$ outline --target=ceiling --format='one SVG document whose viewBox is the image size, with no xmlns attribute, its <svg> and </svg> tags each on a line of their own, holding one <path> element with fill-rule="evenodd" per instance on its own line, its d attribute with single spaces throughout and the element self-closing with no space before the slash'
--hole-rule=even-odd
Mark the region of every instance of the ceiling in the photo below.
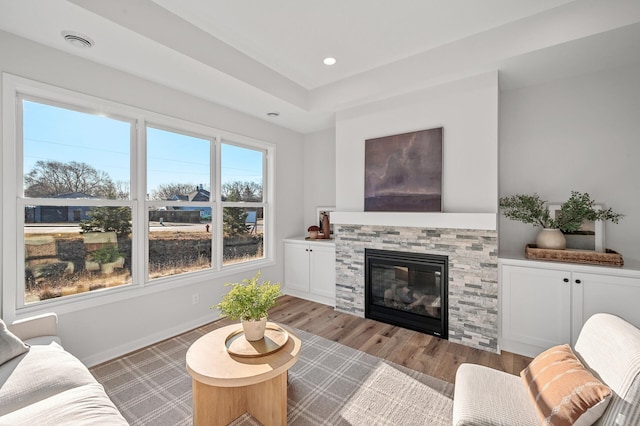
<svg viewBox="0 0 640 426">
<path fill-rule="evenodd" d="M 185 92 L 304 134 L 333 126 L 336 111 L 489 71 L 500 70 L 501 89 L 511 89 L 562 77 L 640 61 L 640 2 L 636 0 L 451 0 L 329 0 L 321 1 L 265 0 L 0 0 L 0 29 Z M 65 42 L 59 34 L 66 29 L 88 35 L 96 44 L 90 49 L 79 49 Z M 325 66 L 322 61 L 327 55 L 337 59 L 335 66 Z M 266 117 L 268 112 L 280 112 L 280 117 Z"/>
</svg>

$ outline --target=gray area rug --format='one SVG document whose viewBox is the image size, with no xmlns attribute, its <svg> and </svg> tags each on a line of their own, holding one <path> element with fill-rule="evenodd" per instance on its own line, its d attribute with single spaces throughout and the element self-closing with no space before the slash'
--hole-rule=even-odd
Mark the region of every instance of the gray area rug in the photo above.
<svg viewBox="0 0 640 426">
<path fill-rule="evenodd" d="M 318 336 L 299 330 L 294 330 L 303 343 L 299 361 L 290 369 L 288 392 L 288 425 L 451 425 L 453 385 Z M 185 368 L 185 353 L 193 342 L 206 333 L 204 329 L 197 329 L 129 355 L 95 367 L 91 371 L 127 420 L 133 425 L 192 425 L 191 379 Z M 261 425 L 246 413 L 233 422 L 234 426 Z"/>
</svg>

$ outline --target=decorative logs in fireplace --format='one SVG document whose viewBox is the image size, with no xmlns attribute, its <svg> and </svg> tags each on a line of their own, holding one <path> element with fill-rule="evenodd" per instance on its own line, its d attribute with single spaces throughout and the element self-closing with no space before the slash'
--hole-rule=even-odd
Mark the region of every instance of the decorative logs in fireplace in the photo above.
<svg viewBox="0 0 640 426">
<path fill-rule="evenodd" d="M 371 249 L 365 249 L 365 317 L 429 334 L 448 339 L 448 257 L 439 255 Z"/>
</svg>

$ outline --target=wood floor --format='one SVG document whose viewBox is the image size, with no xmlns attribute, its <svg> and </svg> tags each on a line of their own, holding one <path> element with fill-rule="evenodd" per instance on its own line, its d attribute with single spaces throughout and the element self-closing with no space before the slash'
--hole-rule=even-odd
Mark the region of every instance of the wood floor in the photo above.
<svg viewBox="0 0 640 426">
<path fill-rule="evenodd" d="M 284 296 L 279 299 L 278 305 L 269 311 L 269 320 L 291 326 L 396 363 L 437 378 L 453 383 L 458 366 L 463 363 L 474 363 L 494 368 L 513 374 L 518 374 L 532 359 L 503 351 L 500 355 L 454 343 L 436 337 L 371 320 L 335 311 L 333 307 L 289 296 Z M 215 328 L 235 322 L 224 319 L 212 324 Z"/>
</svg>

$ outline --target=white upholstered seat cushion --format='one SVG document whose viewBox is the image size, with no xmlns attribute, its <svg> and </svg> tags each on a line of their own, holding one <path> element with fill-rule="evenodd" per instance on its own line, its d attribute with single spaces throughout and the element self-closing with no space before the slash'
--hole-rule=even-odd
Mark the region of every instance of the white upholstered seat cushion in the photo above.
<svg viewBox="0 0 640 426">
<path fill-rule="evenodd" d="M 457 369 L 454 396 L 453 419 L 453 426 L 481 425 L 492 426 L 540 426 L 540 420 L 532 404 L 526 389 L 520 377 L 479 365 L 471 364 L 463 364 Z"/>
</svg>

